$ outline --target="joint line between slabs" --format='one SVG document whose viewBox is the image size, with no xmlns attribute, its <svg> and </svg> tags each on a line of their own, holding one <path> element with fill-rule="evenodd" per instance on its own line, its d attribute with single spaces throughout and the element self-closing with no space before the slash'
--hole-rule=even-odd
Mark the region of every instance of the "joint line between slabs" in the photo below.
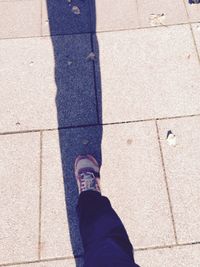
<svg viewBox="0 0 200 267">
<path fill-rule="evenodd" d="M 42 204 L 42 154 L 43 138 L 43 133 L 41 130 L 40 135 L 40 163 L 39 180 L 39 225 L 38 242 L 38 258 L 40 261 L 41 257 L 41 220 Z"/>
<path fill-rule="evenodd" d="M 200 66 L 200 55 L 197 47 L 197 43 L 195 37 L 191 23 L 189 23 L 190 29 L 192 36 L 193 42 L 195 47 L 196 53 L 198 60 Z"/>
<path fill-rule="evenodd" d="M 167 192 L 167 194 L 169 205 L 171 217 L 173 228 L 174 235 L 175 239 L 176 245 L 178 245 L 177 232 L 176 233 L 175 219 L 174 219 L 172 203 L 170 195 L 168 182 L 167 178 L 165 165 L 164 161 L 164 157 L 162 149 L 162 145 L 161 144 L 159 130 L 157 120 L 155 120 L 157 134 L 158 144 L 159 142 L 159 147 L 161 158 L 162 165 L 163 169 L 164 178 Z"/>
<path fill-rule="evenodd" d="M 38 260 L 18 262 L 8 263 L 0 264 L 0 267 L 15 266 L 17 265 L 22 266 L 25 264 L 41 263 L 65 260 L 70 260 L 74 259 L 81 258 L 84 256 L 82 255 L 78 255 L 80 256 L 72 257 L 65 257 L 49 258 Z M 165 249 L 175 248 L 187 246 L 191 246 L 200 245 L 200 241 L 196 241 L 198 242 L 184 243 L 180 244 L 176 244 L 160 246 L 150 247 L 146 247 L 134 249 L 135 252 L 144 251 L 152 250 Z"/>
<path fill-rule="evenodd" d="M 189 27 L 190 25 L 190 29 L 192 36 L 193 41 L 195 48 L 196 52 L 199 63 L 200 65 L 200 55 L 198 50 L 196 41 L 192 26 L 192 23 L 190 22 L 190 18 L 189 14 L 185 0 L 183 0 L 183 3 L 186 11 L 188 22 Z M 193 24 L 197 23 L 199 22 L 193 22 Z"/>
</svg>

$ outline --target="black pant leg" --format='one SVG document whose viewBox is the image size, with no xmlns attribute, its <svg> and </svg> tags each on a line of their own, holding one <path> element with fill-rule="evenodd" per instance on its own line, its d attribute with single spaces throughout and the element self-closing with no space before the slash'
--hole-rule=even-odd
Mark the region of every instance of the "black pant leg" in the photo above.
<svg viewBox="0 0 200 267">
<path fill-rule="evenodd" d="M 116 265 L 116 262 L 124 261 L 124 267 L 128 266 L 138 266 L 134 264 L 133 253 L 133 248 L 130 242 L 126 231 L 120 219 L 111 206 L 110 202 L 107 198 L 100 195 L 100 193 L 93 191 L 88 191 L 80 193 L 77 209 L 78 214 L 80 223 L 80 230 L 82 238 L 86 258 L 89 266 L 96 267 L 94 264 L 101 264 L 97 266 L 105 267 L 109 260 L 115 265 L 108 264 L 109 267 L 113 266 L 117 267 L 122 265 Z M 125 266 L 125 260 L 128 263 Z M 90 265 L 90 257 L 92 262 Z"/>
</svg>

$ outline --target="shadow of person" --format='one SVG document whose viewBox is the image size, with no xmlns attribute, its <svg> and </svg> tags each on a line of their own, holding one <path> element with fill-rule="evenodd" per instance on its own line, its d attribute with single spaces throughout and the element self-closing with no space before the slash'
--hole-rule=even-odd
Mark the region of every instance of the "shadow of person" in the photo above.
<svg viewBox="0 0 200 267">
<path fill-rule="evenodd" d="M 94 156 L 101 166 L 102 117 L 101 96 L 101 83 L 100 72 L 98 43 L 96 35 L 96 23 L 95 0 L 46 0 L 48 16 L 48 22 L 54 51 L 55 65 L 55 80 L 57 88 L 56 101 L 60 149 L 65 190 L 65 196 L 70 237 L 73 254 L 76 259 L 76 266 L 82 266 L 81 256 L 83 255 L 83 250 L 76 211 L 76 207 L 78 199 L 78 190 L 74 175 L 74 166 L 75 158 L 80 154 L 90 154 Z"/>
</svg>

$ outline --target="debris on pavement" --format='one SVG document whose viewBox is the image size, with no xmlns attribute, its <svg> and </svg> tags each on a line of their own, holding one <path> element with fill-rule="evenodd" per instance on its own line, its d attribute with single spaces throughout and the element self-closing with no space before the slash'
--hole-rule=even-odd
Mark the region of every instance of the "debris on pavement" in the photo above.
<svg viewBox="0 0 200 267">
<path fill-rule="evenodd" d="M 34 61 L 30 61 L 29 64 L 31 67 L 34 63 Z"/>
<path fill-rule="evenodd" d="M 176 146 L 176 138 L 175 133 L 174 135 L 170 129 L 167 134 L 167 141 L 170 146 Z"/>
<path fill-rule="evenodd" d="M 76 15 L 80 15 L 81 11 L 80 13 L 80 8 L 77 6 L 73 6 L 72 8 L 72 12 Z"/>
<path fill-rule="evenodd" d="M 89 54 L 86 59 L 89 60 L 90 60 L 94 61 L 95 59 L 95 54 L 96 53 L 93 52 L 89 53 Z"/>
<path fill-rule="evenodd" d="M 132 139 L 128 139 L 127 142 L 128 145 L 131 145 L 133 141 Z"/>
<path fill-rule="evenodd" d="M 84 145 L 88 145 L 89 144 L 89 140 L 85 139 L 84 138 L 82 142 Z"/>
<path fill-rule="evenodd" d="M 166 16 L 163 12 L 162 14 L 150 14 L 149 19 L 151 26 L 158 26 L 160 25 L 167 26 L 165 25 L 164 24 L 166 18 Z"/>
<path fill-rule="evenodd" d="M 73 62 L 70 60 L 67 61 L 68 66 L 70 66 Z"/>
</svg>

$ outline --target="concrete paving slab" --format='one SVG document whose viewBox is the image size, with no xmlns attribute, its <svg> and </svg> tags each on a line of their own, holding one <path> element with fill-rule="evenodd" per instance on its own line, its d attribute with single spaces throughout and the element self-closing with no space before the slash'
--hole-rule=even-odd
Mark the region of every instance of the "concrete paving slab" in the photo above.
<svg viewBox="0 0 200 267">
<path fill-rule="evenodd" d="M 104 138 L 102 146 L 103 155 L 102 178 L 102 187 L 103 193 L 109 197 L 114 207 L 122 219 L 128 231 L 130 237 L 135 247 L 140 247 L 173 244 L 174 240 L 173 230 L 167 197 L 156 134 L 156 130 L 153 122 L 147 123 L 137 123 L 136 125 L 106 126 L 104 129 Z M 42 215 L 42 258 L 55 257 L 60 257 L 76 255 L 82 255 L 83 251 L 79 233 L 77 216 L 75 210 L 78 197 L 73 167 L 76 156 L 80 154 L 92 154 L 100 161 L 100 138 L 96 138 L 101 130 L 97 127 L 86 127 L 74 129 L 61 130 L 58 138 L 57 132 L 44 133 L 43 148 L 43 172 Z M 121 177 L 125 177 L 129 182 L 128 188 L 127 185 Z M 65 188 L 66 207 L 64 203 L 64 193 L 62 188 Z M 144 167 L 142 162 L 147 162 Z M 84 141 L 89 140 L 88 144 Z"/>
<path fill-rule="evenodd" d="M 112 0 L 108 1 L 106 0 L 102 0 L 100 1 L 96 1 L 96 31 L 108 31 L 113 30 L 128 29 L 135 28 L 139 27 L 138 20 L 138 16 L 136 0 L 127 0 L 124 3 L 120 0 Z"/>
<path fill-rule="evenodd" d="M 41 4 L 40 0 L 23 0 L 21 1 L 0 1 L 0 38 L 7 38 L 24 37 L 41 36 Z"/>
<path fill-rule="evenodd" d="M 199 140 L 200 130 L 200 117 L 194 117 L 192 118 L 186 118 L 167 120 L 159 121 L 159 127 L 166 171 L 169 184 L 169 189 L 171 196 L 176 227 L 178 240 L 179 243 L 194 242 L 200 242 L 200 212 L 199 208 L 200 200 L 200 178 L 199 180 L 200 167 L 198 159 L 200 158 L 200 144 Z M 176 137 L 176 146 L 170 146 L 166 140 L 167 133 L 170 129 Z"/>
<path fill-rule="evenodd" d="M 58 259 L 60 260 L 48 261 L 44 262 L 32 263 L 16 265 L 11 265 L 14 267 L 19 267 L 17 266 L 24 267 L 81 267 L 84 265 L 82 264 L 81 266 L 81 263 L 77 266 L 74 259 L 68 259 L 64 260 Z"/>
<path fill-rule="evenodd" d="M 0 57 L 1 65 L 1 71 L 0 75 L 1 85 L 0 97 L 1 101 L 0 110 L 1 117 L 0 128 L 0 132 L 11 131 L 17 131 L 35 129 L 54 128 L 66 126 L 72 126 L 90 124 L 97 122 L 96 106 L 96 101 L 94 85 L 93 62 L 86 59 L 91 50 L 90 35 L 74 35 L 72 36 L 56 36 L 51 40 L 49 37 L 25 39 L 5 40 L 0 40 L 0 47 L 1 53 Z"/>
<path fill-rule="evenodd" d="M 83 267 L 83 265 L 84 263 L 82 258 L 78 258 L 80 259 L 73 259 L 61 260 L 49 262 L 41 262 L 39 266 L 37 267 Z M 36 267 L 35 265 L 34 267 Z"/>
<path fill-rule="evenodd" d="M 200 246 L 198 245 L 193 245 L 189 246 L 179 247 L 152 250 L 144 251 L 138 251 L 135 253 L 135 257 L 140 267 L 158 267 L 163 266 L 178 267 L 176 266 L 183 267 L 198 267 L 199 265 L 199 256 Z"/>
<path fill-rule="evenodd" d="M 1 216 L 0 225 L 0 264 L 36 260 L 38 259 L 39 212 L 39 163 L 40 139 L 38 133 L 33 133 L 29 134 L 0 136 L 0 145 L 1 149 L 0 158 L 0 182 L 1 186 L 0 203 L 0 212 Z"/>
<path fill-rule="evenodd" d="M 184 0 L 186 4 L 187 12 L 188 10 L 189 20 L 191 22 L 200 22 L 200 5 L 198 4 L 192 4 L 192 5 L 188 3 L 188 0 Z"/>
<path fill-rule="evenodd" d="M 103 121 L 104 123 L 164 117 L 192 114 L 200 114 L 200 100 L 199 81 L 200 73 L 199 64 L 190 29 L 188 25 L 182 25 L 180 26 L 159 27 L 148 29 L 141 29 L 133 31 L 102 33 L 98 34 L 101 74 L 103 113 Z M 97 69 L 97 77 L 99 73 Z"/>
<path fill-rule="evenodd" d="M 42 191 L 42 206 L 41 229 L 41 235 L 42 239 L 41 250 L 41 258 L 43 259 L 48 258 L 72 256 L 73 255 L 71 246 L 66 209 L 64 188 L 64 184 L 62 170 L 62 163 L 60 155 L 59 144 L 59 136 L 57 132 L 51 133 L 44 133 L 43 152 L 43 168 Z"/>
<path fill-rule="evenodd" d="M 42 32 L 43 36 L 50 35 L 72 34 L 77 33 L 86 33 L 91 32 L 90 15 L 90 1 L 84 1 L 76 0 L 72 1 L 60 0 L 58 5 L 56 0 L 42 0 Z"/>
<path fill-rule="evenodd" d="M 196 24 L 192 24 L 192 28 L 194 33 L 196 43 L 199 55 L 200 58 L 200 23 L 194 23 Z"/>
<path fill-rule="evenodd" d="M 103 156 L 101 174 L 102 192 L 110 198 L 111 203 L 124 224 L 131 240 L 135 248 L 147 247 L 171 244 L 175 243 L 167 195 L 161 162 L 155 124 L 154 122 L 139 123 L 108 126 L 104 127 L 104 137 L 102 145 Z"/>
<path fill-rule="evenodd" d="M 166 25 L 183 23 L 188 21 L 187 16 L 186 10 L 185 9 L 184 2 L 181 0 L 174 1 L 172 0 L 164 1 L 166 0 L 160 0 L 156 1 L 152 0 L 138 0 L 138 7 L 140 26 L 142 27 L 155 26 Z"/>
<path fill-rule="evenodd" d="M 76 211 L 76 207 L 78 199 L 78 190 L 74 175 L 74 166 L 75 158 L 80 154 L 86 154 L 90 153 L 100 160 L 100 151 L 101 127 L 87 127 L 85 128 L 81 128 L 62 130 L 58 133 L 54 131 L 44 133 L 43 144 L 43 176 L 42 199 L 42 247 L 41 254 L 42 258 L 63 257 L 79 256 L 83 254 L 82 242 L 80 237 L 78 220 Z"/>
</svg>

